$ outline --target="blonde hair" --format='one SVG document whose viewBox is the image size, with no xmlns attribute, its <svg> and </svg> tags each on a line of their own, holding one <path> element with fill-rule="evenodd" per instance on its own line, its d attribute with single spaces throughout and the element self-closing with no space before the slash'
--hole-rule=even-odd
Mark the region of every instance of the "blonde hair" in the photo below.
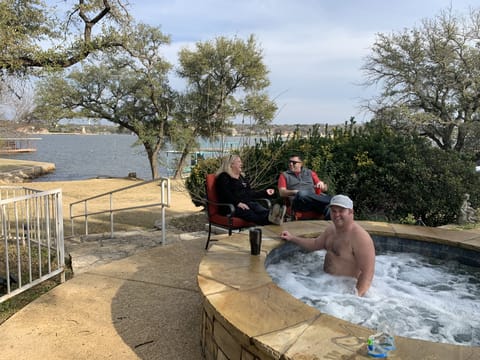
<svg viewBox="0 0 480 360">
<path fill-rule="evenodd" d="M 216 176 L 217 176 L 222 173 L 225 172 L 231 176 L 231 177 L 235 177 L 235 174 L 233 174 L 232 169 L 232 163 L 238 159 L 240 159 L 240 157 L 241 156 L 232 154 L 227 156 L 223 158 L 220 168 L 216 171 Z M 244 176 L 243 171 L 240 175 Z"/>
</svg>

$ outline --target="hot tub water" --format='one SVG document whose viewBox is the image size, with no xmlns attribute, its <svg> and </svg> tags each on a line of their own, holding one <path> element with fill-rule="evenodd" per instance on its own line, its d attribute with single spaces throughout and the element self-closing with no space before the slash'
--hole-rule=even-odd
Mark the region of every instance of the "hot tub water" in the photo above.
<svg viewBox="0 0 480 360">
<path fill-rule="evenodd" d="M 324 251 L 306 253 L 296 251 L 267 266 L 267 271 L 275 283 L 299 299 L 323 312 L 356 324 L 375 329 L 387 327 L 397 335 L 431 341 L 471 346 L 480 346 L 480 268 L 465 265 L 453 260 L 439 260 L 412 253 L 403 253 L 391 252 L 377 253 L 375 276 L 371 287 L 364 298 L 355 295 L 355 279 L 330 275 L 323 272 Z"/>
</svg>

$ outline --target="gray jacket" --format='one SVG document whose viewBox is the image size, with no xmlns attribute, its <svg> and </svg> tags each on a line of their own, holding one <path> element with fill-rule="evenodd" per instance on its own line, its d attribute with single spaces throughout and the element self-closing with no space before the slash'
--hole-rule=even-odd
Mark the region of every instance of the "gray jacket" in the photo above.
<svg viewBox="0 0 480 360">
<path fill-rule="evenodd" d="M 312 171 L 310 169 L 302 168 L 302 169 L 298 176 L 294 172 L 290 170 L 283 172 L 284 177 L 285 176 L 287 184 L 287 190 L 302 190 L 314 192 L 315 185 L 313 181 L 312 175 Z"/>
</svg>

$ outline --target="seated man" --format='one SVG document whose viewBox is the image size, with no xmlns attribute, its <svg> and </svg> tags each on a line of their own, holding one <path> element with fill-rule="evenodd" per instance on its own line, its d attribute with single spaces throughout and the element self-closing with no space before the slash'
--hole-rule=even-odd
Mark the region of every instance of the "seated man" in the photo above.
<svg viewBox="0 0 480 360">
<path fill-rule="evenodd" d="M 332 197 L 321 192 L 328 190 L 328 185 L 319 179 L 317 174 L 313 171 L 302 166 L 303 162 L 301 155 L 293 155 L 289 157 L 288 170 L 280 174 L 278 181 L 278 188 L 280 196 L 285 198 L 289 197 L 291 206 L 294 211 L 314 211 L 325 215 L 325 219 L 330 219 L 328 206 Z"/>
</svg>

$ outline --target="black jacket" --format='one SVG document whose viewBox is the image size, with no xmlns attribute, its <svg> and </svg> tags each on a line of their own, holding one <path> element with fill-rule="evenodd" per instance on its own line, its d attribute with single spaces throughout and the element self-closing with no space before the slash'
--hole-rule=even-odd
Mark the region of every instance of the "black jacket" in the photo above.
<svg viewBox="0 0 480 360">
<path fill-rule="evenodd" d="M 236 207 L 240 202 L 247 203 L 259 198 L 264 198 L 268 196 L 266 190 L 258 191 L 252 190 L 247 179 L 241 175 L 239 179 L 232 178 L 228 173 L 224 172 L 217 176 L 215 183 L 218 196 L 220 202 L 233 204 Z"/>
</svg>

